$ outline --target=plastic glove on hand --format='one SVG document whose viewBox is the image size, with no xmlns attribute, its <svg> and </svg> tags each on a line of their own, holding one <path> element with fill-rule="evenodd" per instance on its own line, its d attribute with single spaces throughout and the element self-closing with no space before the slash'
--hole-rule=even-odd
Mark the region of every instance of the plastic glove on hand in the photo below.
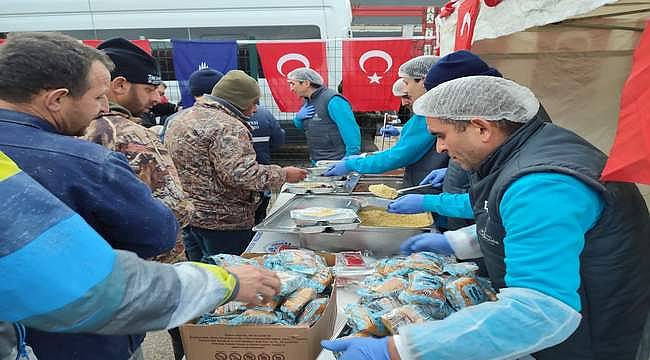
<svg viewBox="0 0 650 360">
<path fill-rule="evenodd" d="M 301 108 L 296 114 L 295 118 L 301 121 L 302 121 L 313 117 L 315 113 L 315 108 L 313 105 L 309 105 L 305 103 Z"/>
<path fill-rule="evenodd" d="M 414 194 L 409 194 L 404 196 L 400 197 L 393 201 L 388 204 L 387 211 L 393 213 L 412 214 L 426 212 L 424 208 L 424 195 Z"/>
<path fill-rule="evenodd" d="M 346 162 L 345 160 L 341 160 L 330 166 L 327 171 L 322 175 L 327 176 L 342 176 L 347 174 L 351 171 L 347 168 Z"/>
<path fill-rule="evenodd" d="M 454 252 L 444 234 L 436 233 L 424 233 L 413 236 L 409 238 L 401 244 L 400 249 L 401 253 L 405 255 L 409 255 L 416 252 L 423 252 L 421 251 L 433 252 L 444 255 L 452 255 Z"/>
<path fill-rule="evenodd" d="M 390 136 L 398 136 L 400 133 L 399 129 L 391 125 L 387 125 L 381 128 L 380 128 L 379 132 L 381 135 Z"/>
<path fill-rule="evenodd" d="M 441 187 L 443 183 L 447 170 L 447 168 L 440 168 L 432 171 L 420 182 L 420 185 L 430 184 L 433 187 Z"/>
<path fill-rule="evenodd" d="M 343 353 L 337 360 L 390 360 L 390 356 L 388 350 L 388 338 L 386 337 L 377 339 L 375 338 L 370 338 L 352 337 L 331 341 L 327 340 L 321 341 L 322 347 L 333 352 Z"/>
</svg>

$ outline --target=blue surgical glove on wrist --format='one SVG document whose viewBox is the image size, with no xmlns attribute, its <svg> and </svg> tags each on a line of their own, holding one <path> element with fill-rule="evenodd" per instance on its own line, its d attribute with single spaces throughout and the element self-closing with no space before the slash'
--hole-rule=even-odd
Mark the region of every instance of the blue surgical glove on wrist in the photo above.
<svg viewBox="0 0 650 360">
<path fill-rule="evenodd" d="M 444 234 L 436 233 L 425 233 L 416 235 L 409 238 L 401 244 L 400 249 L 401 253 L 405 255 L 409 255 L 416 252 L 423 252 L 421 251 L 433 252 L 444 255 L 452 255 L 454 252 L 449 242 Z"/>
<path fill-rule="evenodd" d="M 389 203 L 387 208 L 389 212 L 393 213 L 412 214 L 426 212 L 424 208 L 424 195 L 414 194 L 409 194 L 401 197 Z"/>
<path fill-rule="evenodd" d="M 392 136 L 398 136 L 400 133 L 399 129 L 391 125 L 387 125 L 381 128 L 380 128 L 379 132 L 381 135 Z"/>
<path fill-rule="evenodd" d="M 447 170 L 447 168 L 440 168 L 432 171 L 420 182 L 420 185 L 430 184 L 433 187 L 441 187 L 443 183 Z"/>
<path fill-rule="evenodd" d="M 315 107 L 312 105 L 308 105 L 306 102 L 297 113 L 296 112 L 295 118 L 301 121 L 308 119 L 313 117 L 315 113 Z"/>
<path fill-rule="evenodd" d="M 326 176 L 342 176 L 347 174 L 351 171 L 347 168 L 346 162 L 345 160 L 341 160 L 330 166 L 327 171 L 325 171 L 323 175 Z"/>
<path fill-rule="evenodd" d="M 322 347 L 333 352 L 343 353 L 337 360 L 390 360 L 390 356 L 388 350 L 388 338 L 370 338 L 355 337 L 351 338 L 347 338 L 331 341 L 327 340 L 321 341 Z"/>
</svg>

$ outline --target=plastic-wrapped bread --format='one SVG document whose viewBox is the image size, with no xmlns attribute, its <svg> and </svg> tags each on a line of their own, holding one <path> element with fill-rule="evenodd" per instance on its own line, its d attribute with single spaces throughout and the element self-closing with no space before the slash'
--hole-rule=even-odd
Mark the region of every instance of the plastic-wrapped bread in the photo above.
<svg viewBox="0 0 650 360">
<path fill-rule="evenodd" d="M 293 293 L 287 297 L 287 298 L 280 308 L 283 313 L 286 314 L 289 319 L 296 319 L 302 310 L 308 303 L 316 298 L 316 290 L 312 288 L 302 288 L 297 290 Z"/>
<path fill-rule="evenodd" d="M 445 286 L 445 293 L 448 301 L 454 309 L 459 310 L 466 307 L 482 303 L 488 300 L 487 294 L 485 292 L 482 287 L 474 277 L 462 277 L 458 278 L 449 278 Z"/>
<path fill-rule="evenodd" d="M 444 288 L 444 279 L 439 276 L 433 275 L 427 272 L 420 271 L 416 271 L 409 274 L 409 283 L 407 288 L 399 294 L 399 300 L 406 304 L 440 305 L 446 302 L 446 298 Z"/>
<path fill-rule="evenodd" d="M 317 322 L 320 318 L 324 312 L 327 306 L 328 298 L 318 298 L 309 302 L 304 308 L 303 312 L 299 317 L 297 321 L 297 325 L 305 325 L 310 326 Z"/>
</svg>

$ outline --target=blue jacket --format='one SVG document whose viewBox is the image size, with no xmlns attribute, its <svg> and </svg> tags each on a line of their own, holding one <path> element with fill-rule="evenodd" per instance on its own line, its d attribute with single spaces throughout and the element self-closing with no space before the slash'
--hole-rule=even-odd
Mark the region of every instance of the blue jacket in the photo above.
<svg viewBox="0 0 650 360">
<path fill-rule="evenodd" d="M 346 160 L 346 167 L 351 170 L 364 174 L 378 174 L 410 165 L 415 163 L 428 153 L 435 144 L 437 138 L 428 131 L 425 117 L 418 115 L 414 115 L 405 125 L 402 130 L 401 135 L 397 143 L 389 149 L 361 158 L 350 159 Z"/>
<path fill-rule="evenodd" d="M 256 161 L 261 164 L 266 165 L 271 164 L 271 151 L 277 149 L 285 143 L 285 130 L 282 129 L 278 121 L 270 111 L 258 105 L 256 112 L 250 118 L 247 123 L 252 127 L 253 144 L 256 154 Z"/>
<path fill-rule="evenodd" d="M 147 258 L 169 250 L 174 246 L 178 227 L 174 214 L 159 201 L 153 198 L 148 187 L 136 177 L 123 155 L 112 152 L 101 146 L 60 134 L 46 121 L 28 114 L 0 109 L 0 149 L 14 160 L 24 171 L 84 218 L 87 222 L 115 248 L 136 252 L 140 257 Z M 40 360 L 53 359 L 128 359 L 130 352 L 138 348 L 144 337 L 77 335 L 56 334 L 28 330 L 28 339 Z"/>
</svg>

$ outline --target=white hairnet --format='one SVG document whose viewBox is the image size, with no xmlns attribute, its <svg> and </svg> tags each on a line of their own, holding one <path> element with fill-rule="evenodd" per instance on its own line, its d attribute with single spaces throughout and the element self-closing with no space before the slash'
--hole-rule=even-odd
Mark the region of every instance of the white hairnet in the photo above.
<svg viewBox="0 0 650 360">
<path fill-rule="evenodd" d="M 287 78 L 291 80 L 300 81 L 308 81 L 314 84 L 322 86 L 324 82 L 322 77 L 319 73 L 312 69 L 305 67 L 301 67 L 303 68 L 298 68 L 293 70 L 287 74 Z"/>
<path fill-rule="evenodd" d="M 439 59 L 439 57 L 430 55 L 423 55 L 411 59 L 401 65 L 398 70 L 398 77 L 406 77 L 416 79 L 421 79 L 425 78 L 429 70 Z"/>
<path fill-rule="evenodd" d="M 476 118 L 494 121 L 503 120 L 508 120 L 513 122 L 524 123 L 533 118 L 538 112 L 540 105 L 538 100 L 531 90 L 510 80 L 491 76 L 468 76 L 445 82 L 432 89 L 416 100 L 413 106 L 413 110 L 417 115 L 454 120 L 470 120 Z"/>
<path fill-rule="evenodd" d="M 406 88 L 406 84 L 402 78 L 398 78 L 393 85 L 392 90 L 393 95 L 397 97 L 407 96 Z"/>
</svg>

